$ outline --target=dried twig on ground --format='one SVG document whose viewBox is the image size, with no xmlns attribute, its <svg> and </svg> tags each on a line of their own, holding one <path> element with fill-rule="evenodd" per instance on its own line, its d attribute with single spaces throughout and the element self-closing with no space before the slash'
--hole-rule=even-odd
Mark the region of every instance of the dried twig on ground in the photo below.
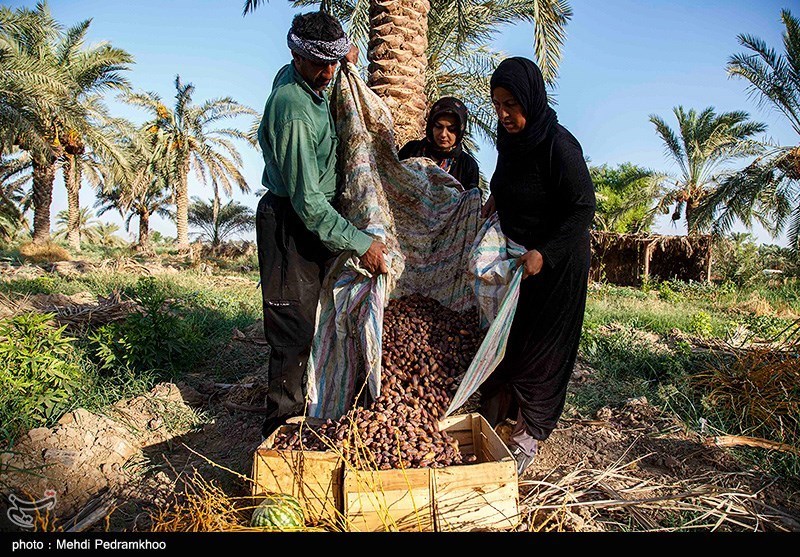
<svg viewBox="0 0 800 557">
<path fill-rule="evenodd" d="M 555 470 L 542 480 L 520 480 L 521 506 L 525 508 L 532 530 L 547 530 L 560 529 L 583 530 L 628 529 L 615 513 L 625 510 L 642 529 L 649 531 L 703 530 L 760 531 L 797 531 L 797 522 L 782 511 L 773 508 L 757 498 L 759 494 L 746 491 L 744 487 L 735 488 L 704 483 L 704 478 L 693 478 L 671 485 L 643 478 L 628 471 L 647 455 L 625 464 L 621 460 L 605 470 L 590 469 L 582 465 L 558 477 L 550 478 L 562 472 Z"/>
<path fill-rule="evenodd" d="M 59 324 L 66 325 L 69 332 L 74 333 L 82 332 L 87 328 L 102 325 L 125 318 L 130 313 L 136 310 L 138 306 L 134 301 L 123 299 L 120 291 L 114 291 L 107 297 L 100 296 L 94 302 L 94 296 L 87 293 L 68 296 L 60 294 L 45 295 L 41 294 L 23 296 L 13 299 L 6 295 L 0 293 L 0 317 L 11 316 L 27 312 L 46 313 L 52 313 Z"/>
<path fill-rule="evenodd" d="M 72 306 L 55 306 L 50 309 L 56 314 L 56 320 L 67 325 L 69 329 L 75 329 L 80 330 L 87 327 L 94 327 L 123 319 L 130 313 L 137 309 L 137 304 L 131 300 L 123 300 L 120 291 L 114 291 L 107 297 L 98 296 L 97 304 L 88 304 Z"/>
<path fill-rule="evenodd" d="M 114 510 L 117 503 L 116 497 L 112 496 L 110 492 L 106 489 L 92 499 L 81 509 L 71 517 L 63 521 L 62 525 L 65 532 L 84 532 L 101 520 L 108 517 Z"/>
<path fill-rule="evenodd" d="M 249 516 L 255 507 L 251 497 L 230 497 L 218 486 L 211 482 L 205 480 L 196 469 L 184 482 L 184 492 L 176 495 L 175 499 L 169 507 L 156 509 L 150 513 L 153 532 L 203 532 L 263 530 L 249 527 Z"/>
<path fill-rule="evenodd" d="M 724 435 L 706 439 L 705 444 L 709 446 L 727 447 L 740 446 L 747 446 L 787 452 L 800 456 L 800 449 L 791 445 L 761 438 L 735 435 Z"/>
</svg>

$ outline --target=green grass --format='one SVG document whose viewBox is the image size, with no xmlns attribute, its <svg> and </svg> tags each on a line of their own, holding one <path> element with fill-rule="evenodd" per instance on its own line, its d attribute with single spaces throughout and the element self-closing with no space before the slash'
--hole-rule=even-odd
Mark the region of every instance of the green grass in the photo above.
<svg viewBox="0 0 800 557">
<path fill-rule="evenodd" d="M 800 287 L 794 284 L 769 287 L 764 284 L 738 288 L 729 283 L 718 285 L 668 281 L 637 288 L 603 285 L 590 287 L 580 349 L 582 357 L 595 371 L 590 380 L 570 388 L 567 404 L 580 415 L 591 416 L 603 406 L 620 407 L 627 399 L 645 396 L 652 405 L 676 413 L 690 429 L 699 430 L 701 422 L 711 430 L 734 434 L 748 434 L 744 421 L 718 407 L 704 403 L 705 393 L 691 379 L 711 366 L 708 354 L 692 351 L 691 340 L 725 339 L 738 327 L 745 327 L 754 338 L 772 339 L 795 322 L 795 315 L 800 315 Z M 261 299 L 256 284 L 258 273 L 253 256 L 235 261 L 215 261 L 217 272 L 249 280 L 229 280 L 185 267 L 181 272 L 160 274 L 144 282 L 133 272 L 94 271 L 72 279 L 51 274 L 33 279 L 0 280 L 0 293 L 12 298 L 32 294 L 74 294 L 87 291 L 104 297 L 117 289 L 133 299 L 151 296 L 156 304 L 166 303 L 172 309 L 129 318 L 130 328 L 120 324 L 102 329 L 105 336 L 92 342 L 91 335 L 69 341 L 64 353 L 53 356 L 64 361 L 53 366 L 76 365 L 81 378 L 80 387 L 58 412 L 68 411 L 80 406 L 95 410 L 115 401 L 147 392 L 159 381 L 181 379 L 189 372 L 200 372 L 229 383 L 257 371 L 265 361 L 264 349 L 230 341 L 233 328 L 244 329 L 261 317 Z M 800 458 L 754 449 L 737 449 L 734 453 L 785 478 L 800 471 Z M 95 250 L 85 258 L 107 256 L 107 251 Z M 51 425 L 58 417 L 56 413 L 43 419 Z M 5 440 L 13 440 L 13 434 L 5 432 Z M 158 334 L 142 333 L 158 329 Z"/>
<path fill-rule="evenodd" d="M 708 428 L 707 434 L 754 435 L 750 406 L 756 400 L 738 399 L 734 409 L 720 403 L 708 405 L 709 384 L 697 384 L 694 377 L 727 365 L 712 352 L 692 351 L 691 338 L 725 340 L 736 327 L 745 327 L 752 340 L 791 341 L 790 334 L 798 335 L 796 317 L 786 313 L 797 307 L 798 290 L 793 284 L 766 290 L 764 286 L 737 289 L 728 284 L 723 286 L 674 283 L 663 283 L 639 289 L 604 285 L 590 289 L 580 348 L 581 356 L 595 371 L 590 380 L 572 388 L 568 395 L 568 406 L 580 415 L 592 416 L 603 406 L 618 407 L 631 398 L 645 396 L 651 404 L 676 414 L 692 430 Z M 733 450 L 745 465 L 758 466 L 780 477 L 796 477 L 800 468 L 800 458 L 790 454 L 754 449 Z M 798 446 L 795 429 L 787 428 L 781 431 L 758 431 L 756 435 Z M 687 334 L 689 340 L 676 341 L 672 333 L 675 329 Z M 799 402 L 789 392 L 784 400 Z M 798 423 L 800 416 L 795 415 L 788 423 Z"/>
<path fill-rule="evenodd" d="M 688 300 L 679 303 L 662 300 L 654 292 L 633 294 L 626 290 L 619 291 L 613 290 L 599 295 L 590 294 L 587 303 L 585 321 L 591 326 L 612 323 L 616 323 L 663 335 L 667 335 L 675 329 L 688 333 L 696 332 L 696 323 L 699 315 L 707 315 L 710 336 L 723 337 L 730 327 L 732 320 L 726 313 L 706 304 Z"/>
<path fill-rule="evenodd" d="M 12 298 L 33 294 L 74 294 L 85 291 L 104 296 L 117 289 L 146 307 L 144 314 L 131 314 L 126 320 L 95 328 L 85 336 L 76 339 L 62 334 L 57 326 L 38 323 L 19 334 L 13 343 L 1 343 L 4 348 L 23 346 L 22 339 L 32 346 L 40 346 L 44 334 L 53 341 L 51 348 L 43 347 L 37 352 L 45 361 L 38 365 L 48 377 L 65 375 L 62 369 L 69 369 L 70 387 L 67 391 L 54 384 L 40 396 L 56 397 L 57 402 L 49 405 L 46 415 L 32 408 L 24 412 L 26 377 L 2 376 L 2 385 L 7 395 L 2 401 L 0 443 L 11 447 L 19 432 L 42 425 L 51 426 L 65 413 L 79 407 L 97 409 L 121 399 L 145 393 L 160 381 L 181 379 L 187 372 L 200 368 L 211 374 L 234 379 L 236 373 L 243 375 L 259 367 L 250 354 L 239 354 L 245 366 L 237 365 L 236 354 L 225 350 L 234 328 L 243 329 L 261 317 L 261 298 L 254 281 L 228 281 L 188 270 L 144 279 L 131 273 L 93 272 L 74 279 L 51 274 L 32 279 L 16 279 L 0 281 L 0 292 Z M 25 362 L 25 353 L 8 356 Z M 9 364 L 5 369 L 14 370 L 21 366 Z M 9 386 L 13 384 L 20 386 L 12 392 Z"/>
<path fill-rule="evenodd" d="M 649 401 L 666 406 L 677 406 L 681 391 L 670 387 L 683 383 L 685 378 L 703 365 L 704 358 L 694 355 L 686 342 L 671 346 L 653 344 L 651 340 L 641 335 L 634 326 L 621 326 L 612 330 L 601 330 L 597 325 L 585 324 L 580 347 L 581 356 L 595 371 L 593 379 L 571 394 L 571 404 L 583 414 L 590 416 L 604 406 L 615 406 L 631 398 L 646 396 Z M 691 406 L 694 402 L 690 400 L 680 402 L 680 407 Z"/>
<path fill-rule="evenodd" d="M 800 285 L 787 285 L 773 290 L 757 287 L 736 289 L 731 283 L 719 285 L 670 281 L 641 289 L 605 285 L 589 290 L 585 320 L 590 327 L 611 323 L 621 324 L 661 335 L 668 335 L 674 330 L 709 338 L 726 339 L 740 326 L 746 327 L 749 332 L 762 340 L 771 340 L 795 321 L 800 314 Z"/>
</svg>

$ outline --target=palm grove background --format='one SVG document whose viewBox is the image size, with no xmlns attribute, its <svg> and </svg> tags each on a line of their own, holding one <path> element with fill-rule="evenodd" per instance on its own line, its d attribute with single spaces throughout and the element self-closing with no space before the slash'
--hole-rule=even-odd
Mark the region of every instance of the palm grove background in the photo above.
<svg viewBox="0 0 800 557">
<path fill-rule="evenodd" d="M 75 250 L 95 235 L 81 231 L 97 225 L 80 206 L 81 186 L 95 189 L 95 213 L 119 212 L 125 225 L 138 224 L 137 248 L 149 250 L 149 222 L 151 215 L 168 215 L 177 229 L 176 247 L 185 249 L 189 242 L 189 176 L 198 179 L 206 194 L 210 212 L 193 207 L 194 232 L 218 243 L 247 227 L 219 223 L 224 197 L 251 189 L 243 175 L 243 152 L 255 147 L 253 132 L 260 112 L 227 96 L 207 100 L 197 95 L 194 84 L 176 74 L 174 99 L 139 90 L 127 78 L 135 64 L 132 54 L 111 43 L 91 44 L 86 39 L 92 21 L 56 22 L 47 3 L 2 10 L 2 48 L 2 236 L 8 240 L 29 237 L 37 244 L 50 240 L 53 188 L 64 188 L 68 207 L 53 231 Z M 796 198 L 797 152 L 794 145 L 779 145 L 767 139 L 768 126 L 744 110 L 718 111 L 712 106 L 684 107 L 676 103 L 672 114 L 649 114 L 654 134 L 662 141 L 672 170 L 646 168 L 633 161 L 613 166 L 590 160 L 599 200 L 596 229 L 620 232 L 648 232 L 662 213 L 685 225 L 688 234 L 729 232 L 734 225 L 757 223 L 775 236 L 785 234 L 789 248 L 796 245 L 799 223 Z M 299 9 L 324 8 L 340 18 L 361 48 L 366 80 L 393 110 L 399 144 L 420 134 L 428 104 L 443 95 L 461 96 L 470 108 L 470 146 L 493 140 L 495 124 L 488 97 L 488 77 L 503 55 L 491 47 L 496 36 L 511 23 L 530 24 L 530 54 L 538 60 L 554 92 L 572 10 L 568 2 L 532 0 L 527 2 L 294 2 Z M 784 44 L 774 46 L 744 32 L 738 38 L 742 51 L 732 53 L 724 69 L 748 90 L 756 104 L 776 110 L 797 132 L 797 21 L 788 10 L 777 14 L 784 26 Z M 116 115 L 108 108 L 123 102 L 138 109 L 136 123 Z M 242 6 L 245 17 L 257 17 L 272 8 L 262 2 L 249 0 Z M 233 200 L 223 215 L 247 216 L 248 208 Z M 739 235 L 736 243 L 753 240 Z"/>
</svg>

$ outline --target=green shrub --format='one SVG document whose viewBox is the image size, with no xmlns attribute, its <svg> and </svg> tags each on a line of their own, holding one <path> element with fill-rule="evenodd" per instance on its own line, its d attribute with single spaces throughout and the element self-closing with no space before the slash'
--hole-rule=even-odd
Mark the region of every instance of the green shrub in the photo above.
<svg viewBox="0 0 800 557">
<path fill-rule="evenodd" d="M 724 281 L 730 281 L 740 286 L 761 277 L 761 270 L 765 267 L 758 256 L 758 248 L 751 233 L 734 233 L 727 237 L 718 237 L 715 241 L 712 248 L 712 270 L 715 275 Z"/>
<path fill-rule="evenodd" d="M 669 303 L 674 303 L 679 301 L 679 295 L 674 291 L 669 282 L 662 282 L 658 288 L 658 293 L 659 299 Z"/>
<path fill-rule="evenodd" d="M 205 341 L 194 323 L 180 314 L 183 308 L 177 301 L 168 299 L 166 290 L 152 277 L 141 277 L 134 290 L 133 297 L 143 309 L 128 316 L 125 320 L 104 325 L 88 336 L 90 352 L 101 370 L 107 373 L 126 368 L 139 371 L 158 370 L 174 373 L 188 369 L 195 361 Z"/>
<path fill-rule="evenodd" d="M 690 322 L 690 331 L 695 334 L 702 337 L 708 337 L 712 335 L 713 331 L 711 315 L 704 311 L 700 311 L 692 315 Z"/>
<path fill-rule="evenodd" d="M 757 315 L 749 314 L 744 316 L 743 321 L 748 330 L 752 332 L 757 337 L 764 340 L 780 340 L 778 337 L 785 335 L 792 329 L 791 325 L 793 324 L 794 320 L 787 319 L 772 315 Z"/>
<path fill-rule="evenodd" d="M 48 425 L 60 417 L 62 413 L 68 410 L 82 388 L 84 377 L 80 366 L 74 357 L 72 339 L 63 335 L 64 328 L 51 324 L 52 314 L 26 313 L 8 319 L 0 320 L 0 419 L 3 428 L 2 435 L 5 441 L 15 438 L 19 433 L 33 427 Z"/>
</svg>

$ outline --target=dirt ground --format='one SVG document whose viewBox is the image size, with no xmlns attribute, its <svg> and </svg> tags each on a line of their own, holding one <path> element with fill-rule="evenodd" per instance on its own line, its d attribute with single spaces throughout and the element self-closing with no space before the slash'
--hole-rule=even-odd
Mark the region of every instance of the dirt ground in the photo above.
<svg viewBox="0 0 800 557">
<path fill-rule="evenodd" d="M 150 531 L 153 527 L 152 516 L 188 492 L 196 472 L 233 498 L 249 496 L 253 453 L 260 443 L 261 408 L 266 380 L 263 368 L 245 374 L 235 383 L 220 383 L 201 370 L 188 376 L 179 384 L 162 383 L 147 395 L 120 402 L 97 414 L 81 410 L 66 415 L 56 427 L 32 430 L 9 452 L 0 454 L 7 486 L 0 517 L 7 516 L 9 492 L 32 499 L 52 488 L 59 500 L 57 528 L 81 531 Z M 664 414 L 643 399 L 634 399 L 617 408 L 605 408 L 589 419 L 564 414 L 552 436 L 542 444 L 534 464 L 519 478 L 520 531 L 669 531 L 673 529 L 711 531 L 800 531 L 800 482 L 780 483 L 760 470 L 746 468 L 730 450 L 715 446 L 712 438 L 688 431 L 674 416 Z M 255 326 L 245 331 L 235 331 L 228 349 L 239 354 L 248 350 L 250 361 L 266 362 L 268 351 Z M 592 380 L 592 369 L 577 365 L 570 389 Z M 501 438 L 509 433 L 511 422 L 497 426 Z M 474 396 L 462 411 L 474 411 Z M 5 521 L 2 530 L 15 530 Z M 39 470 L 35 475 L 18 470 Z"/>
</svg>

